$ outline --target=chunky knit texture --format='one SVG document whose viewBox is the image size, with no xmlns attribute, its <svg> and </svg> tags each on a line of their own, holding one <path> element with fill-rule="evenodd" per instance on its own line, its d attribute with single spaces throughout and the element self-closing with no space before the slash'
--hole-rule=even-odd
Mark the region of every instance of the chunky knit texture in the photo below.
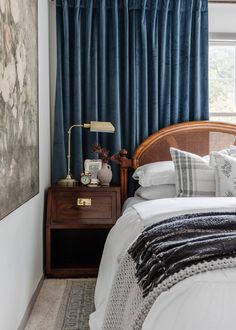
<svg viewBox="0 0 236 330">
<path fill-rule="evenodd" d="M 144 321 L 153 304 L 161 293 L 169 289 L 174 285 L 188 277 L 207 271 L 228 268 L 236 267 L 236 257 L 227 258 L 205 262 L 186 268 L 170 276 L 150 292 L 148 296 L 144 297 L 143 298 L 141 286 L 138 285 L 135 275 L 136 269 L 135 263 L 129 254 L 126 253 L 121 262 L 115 278 L 107 306 L 103 327 L 104 330 L 136 330 L 141 329 Z"/>
<path fill-rule="evenodd" d="M 129 249 L 129 253 L 136 263 L 136 275 L 138 282 L 142 287 L 144 296 L 148 295 L 150 291 L 159 284 L 166 278 L 179 271 L 194 264 L 223 258 L 236 256 L 236 216 L 235 212 L 209 212 L 207 213 L 201 213 L 176 216 L 147 227 Z"/>
<path fill-rule="evenodd" d="M 210 213 L 205 215 L 209 219 L 204 223 L 203 215 L 197 214 L 172 218 L 151 226 L 144 231 L 120 260 L 119 266 L 114 280 L 109 299 L 103 326 L 103 330 L 122 330 L 141 329 L 144 321 L 147 315 L 158 296 L 182 280 L 205 271 L 213 270 L 236 267 L 235 245 L 220 255 L 218 250 L 214 257 L 207 258 L 198 260 L 189 256 L 193 263 L 188 263 L 181 269 L 176 267 L 176 271 L 161 277 L 161 282 L 153 271 L 153 281 L 154 285 L 149 285 L 147 292 L 140 277 L 139 269 L 140 265 L 140 256 L 146 255 L 144 249 L 151 246 L 146 242 L 150 237 L 154 247 L 156 248 L 155 236 L 157 233 L 156 227 L 166 231 L 169 222 L 172 229 L 178 221 L 183 222 L 184 219 L 190 223 L 184 226 L 188 237 L 190 232 L 186 229 L 194 225 L 194 221 L 188 219 L 201 219 L 201 234 L 204 226 L 207 227 L 206 222 L 212 223 L 213 218 L 216 220 L 211 229 L 208 228 L 205 234 L 209 235 L 209 230 L 217 229 L 217 237 L 219 234 L 219 228 L 222 227 L 222 234 L 227 240 L 229 231 L 234 236 L 236 222 L 234 213 L 222 215 L 222 213 L 214 214 Z M 203 251 L 198 251 L 204 254 L 204 250 L 207 246 L 203 243 Z M 140 242 L 144 243 L 141 250 L 137 251 L 140 247 Z M 146 281 L 147 275 L 144 271 L 144 282 Z M 194 243 L 196 239 L 196 234 L 194 231 Z M 151 235 L 147 240 L 149 230 Z M 148 267 L 144 270 L 151 271 Z M 222 220 L 225 219 L 225 226 Z M 131 252 L 135 252 L 132 256 Z M 145 267 L 141 264 L 141 268 Z M 144 259 L 145 263 L 148 260 Z M 195 254 L 196 250 L 193 249 Z"/>
</svg>

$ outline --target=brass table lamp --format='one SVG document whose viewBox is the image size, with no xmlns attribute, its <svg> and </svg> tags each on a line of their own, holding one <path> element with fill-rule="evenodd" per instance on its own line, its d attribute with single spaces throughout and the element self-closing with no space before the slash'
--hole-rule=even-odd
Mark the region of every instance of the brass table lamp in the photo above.
<svg viewBox="0 0 236 330">
<path fill-rule="evenodd" d="M 109 122 L 91 121 L 90 123 L 80 124 L 75 124 L 70 127 L 68 131 L 68 145 L 67 166 L 67 177 L 58 181 L 58 184 L 62 186 L 72 186 L 76 185 L 77 182 L 78 181 L 72 178 L 70 166 L 71 166 L 71 132 L 74 127 L 78 127 L 90 129 L 90 132 L 95 132 L 114 133 L 115 129 L 113 125 Z"/>
</svg>

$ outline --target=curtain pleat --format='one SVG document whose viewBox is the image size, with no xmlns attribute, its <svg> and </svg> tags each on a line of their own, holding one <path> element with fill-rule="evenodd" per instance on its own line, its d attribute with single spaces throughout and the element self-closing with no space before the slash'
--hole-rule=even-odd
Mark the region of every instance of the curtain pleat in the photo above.
<svg viewBox="0 0 236 330">
<path fill-rule="evenodd" d="M 77 128 L 72 131 L 72 174 L 78 179 L 83 167 L 83 159 L 96 157 L 91 151 L 92 144 L 99 143 L 114 153 L 125 147 L 131 155 L 139 143 L 149 135 L 159 129 L 178 122 L 208 119 L 208 0 L 57 0 L 57 68 L 53 160 L 53 183 L 66 175 L 67 167 L 67 131 L 72 124 L 88 122 L 92 120 L 111 121 L 116 128 L 115 134 L 93 133 Z M 118 181 L 118 169 L 113 166 L 115 177 L 114 181 Z"/>
</svg>

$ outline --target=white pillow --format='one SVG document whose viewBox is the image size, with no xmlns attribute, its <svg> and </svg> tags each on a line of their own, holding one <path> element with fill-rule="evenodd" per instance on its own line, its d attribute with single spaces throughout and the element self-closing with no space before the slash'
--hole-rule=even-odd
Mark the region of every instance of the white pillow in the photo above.
<svg viewBox="0 0 236 330">
<path fill-rule="evenodd" d="M 231 154 L 231 149 L 232 151 L 232 153 L 236 152 L 234 150 L 234 146 L 232 146 L 232 150 L 231 148 L 223 149 L 215 152 L 217 152 L 225 155 L 229 155 Z M 215 164 L 214 162 L 214 158 L 212 157 L 211 156 L 211 152 L 210 155 L 204 156 L 204 159 L 208 160 L 210 165 L 210 166 L 214 168 Z M 216 151 L 211 151 L 214 152 Z"/>
<path fill-rule="evenodd" d="M 219 152 L 212 152 L 211 155 L 212 160 L 213 158 L 213 162 L 215 165 L 215 170 L 216 190 L 216 196 L 225 197 L 236 197 L 236 158 L 232 156 L 226 155 Z"/>
<path fill-rule="evenodd" d="M 236 146 L 234 145 L 230 145 L 230 147 L 226 149 L 223 149 L 218 151 L 214 151 L 214 152 L 218 152 L 223 154 L 228 155 L 235 157 L 236 157 Z M 205 155 L 207 156 L 202 157 L 206 160 L 210 162 L 210 166 L 214 167 L 215 166 L 214 162 L 214 158 L 209 155 Z"/>
<path fill-rule="evenodd" d="M 146 164 L 137 168 L 134 173 L 133 175 L 133 179 L 138 180 L 139 184 L 143 187 L 147 187 L 156 185 L 169 184 L 175 184 L 175 172 L 174 165 L 172 161 L 160 161 L 162 162 L 157 162 Z"/>
<path fill-rule="evenodd" d="M 174 148 L 170 148 L 170 151 L 175 168 L 176 180 L 176 185 L 177 197 L 194 197 L 215 196 L 215 182 L 214 169 L 209 165 L 209 161 L 205 160 L 204 158 L 194 154 Z"/>
<path fill-rule="evenodd" d="M 236 146 L 234 145 L 230 145 L 229 154 L 231 156 L 236 157 Z"/>
<path fill-rule="evenodd" d="M 147 187 L 140 187 L 136 190 L 135 195 L 144 199 L 151 200 L 156 199 L 167 198 L 171 198 L 176 197 L 176 188 L 174 184 L 161 184 L 163 185 L 159 185 Z"/>
</svg>

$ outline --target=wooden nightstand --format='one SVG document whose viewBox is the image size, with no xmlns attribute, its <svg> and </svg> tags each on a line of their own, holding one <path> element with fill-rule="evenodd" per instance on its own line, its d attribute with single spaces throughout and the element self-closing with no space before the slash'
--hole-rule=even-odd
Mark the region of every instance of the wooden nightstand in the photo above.
<svg viewBox="0 0 236 330">
<path fill-rule="evenodd" d="M 94 188 L 78 186 L 79 187 L 62 187 L 56 186 L 49 188 L 48 193 L 46 231 L 46 276 L 51 277 L 71 277 L 96 276 L 106 238 L 109 231 L 116 221 L 120 214 L 120 187 L 94 187 Z"/>
</svg>

